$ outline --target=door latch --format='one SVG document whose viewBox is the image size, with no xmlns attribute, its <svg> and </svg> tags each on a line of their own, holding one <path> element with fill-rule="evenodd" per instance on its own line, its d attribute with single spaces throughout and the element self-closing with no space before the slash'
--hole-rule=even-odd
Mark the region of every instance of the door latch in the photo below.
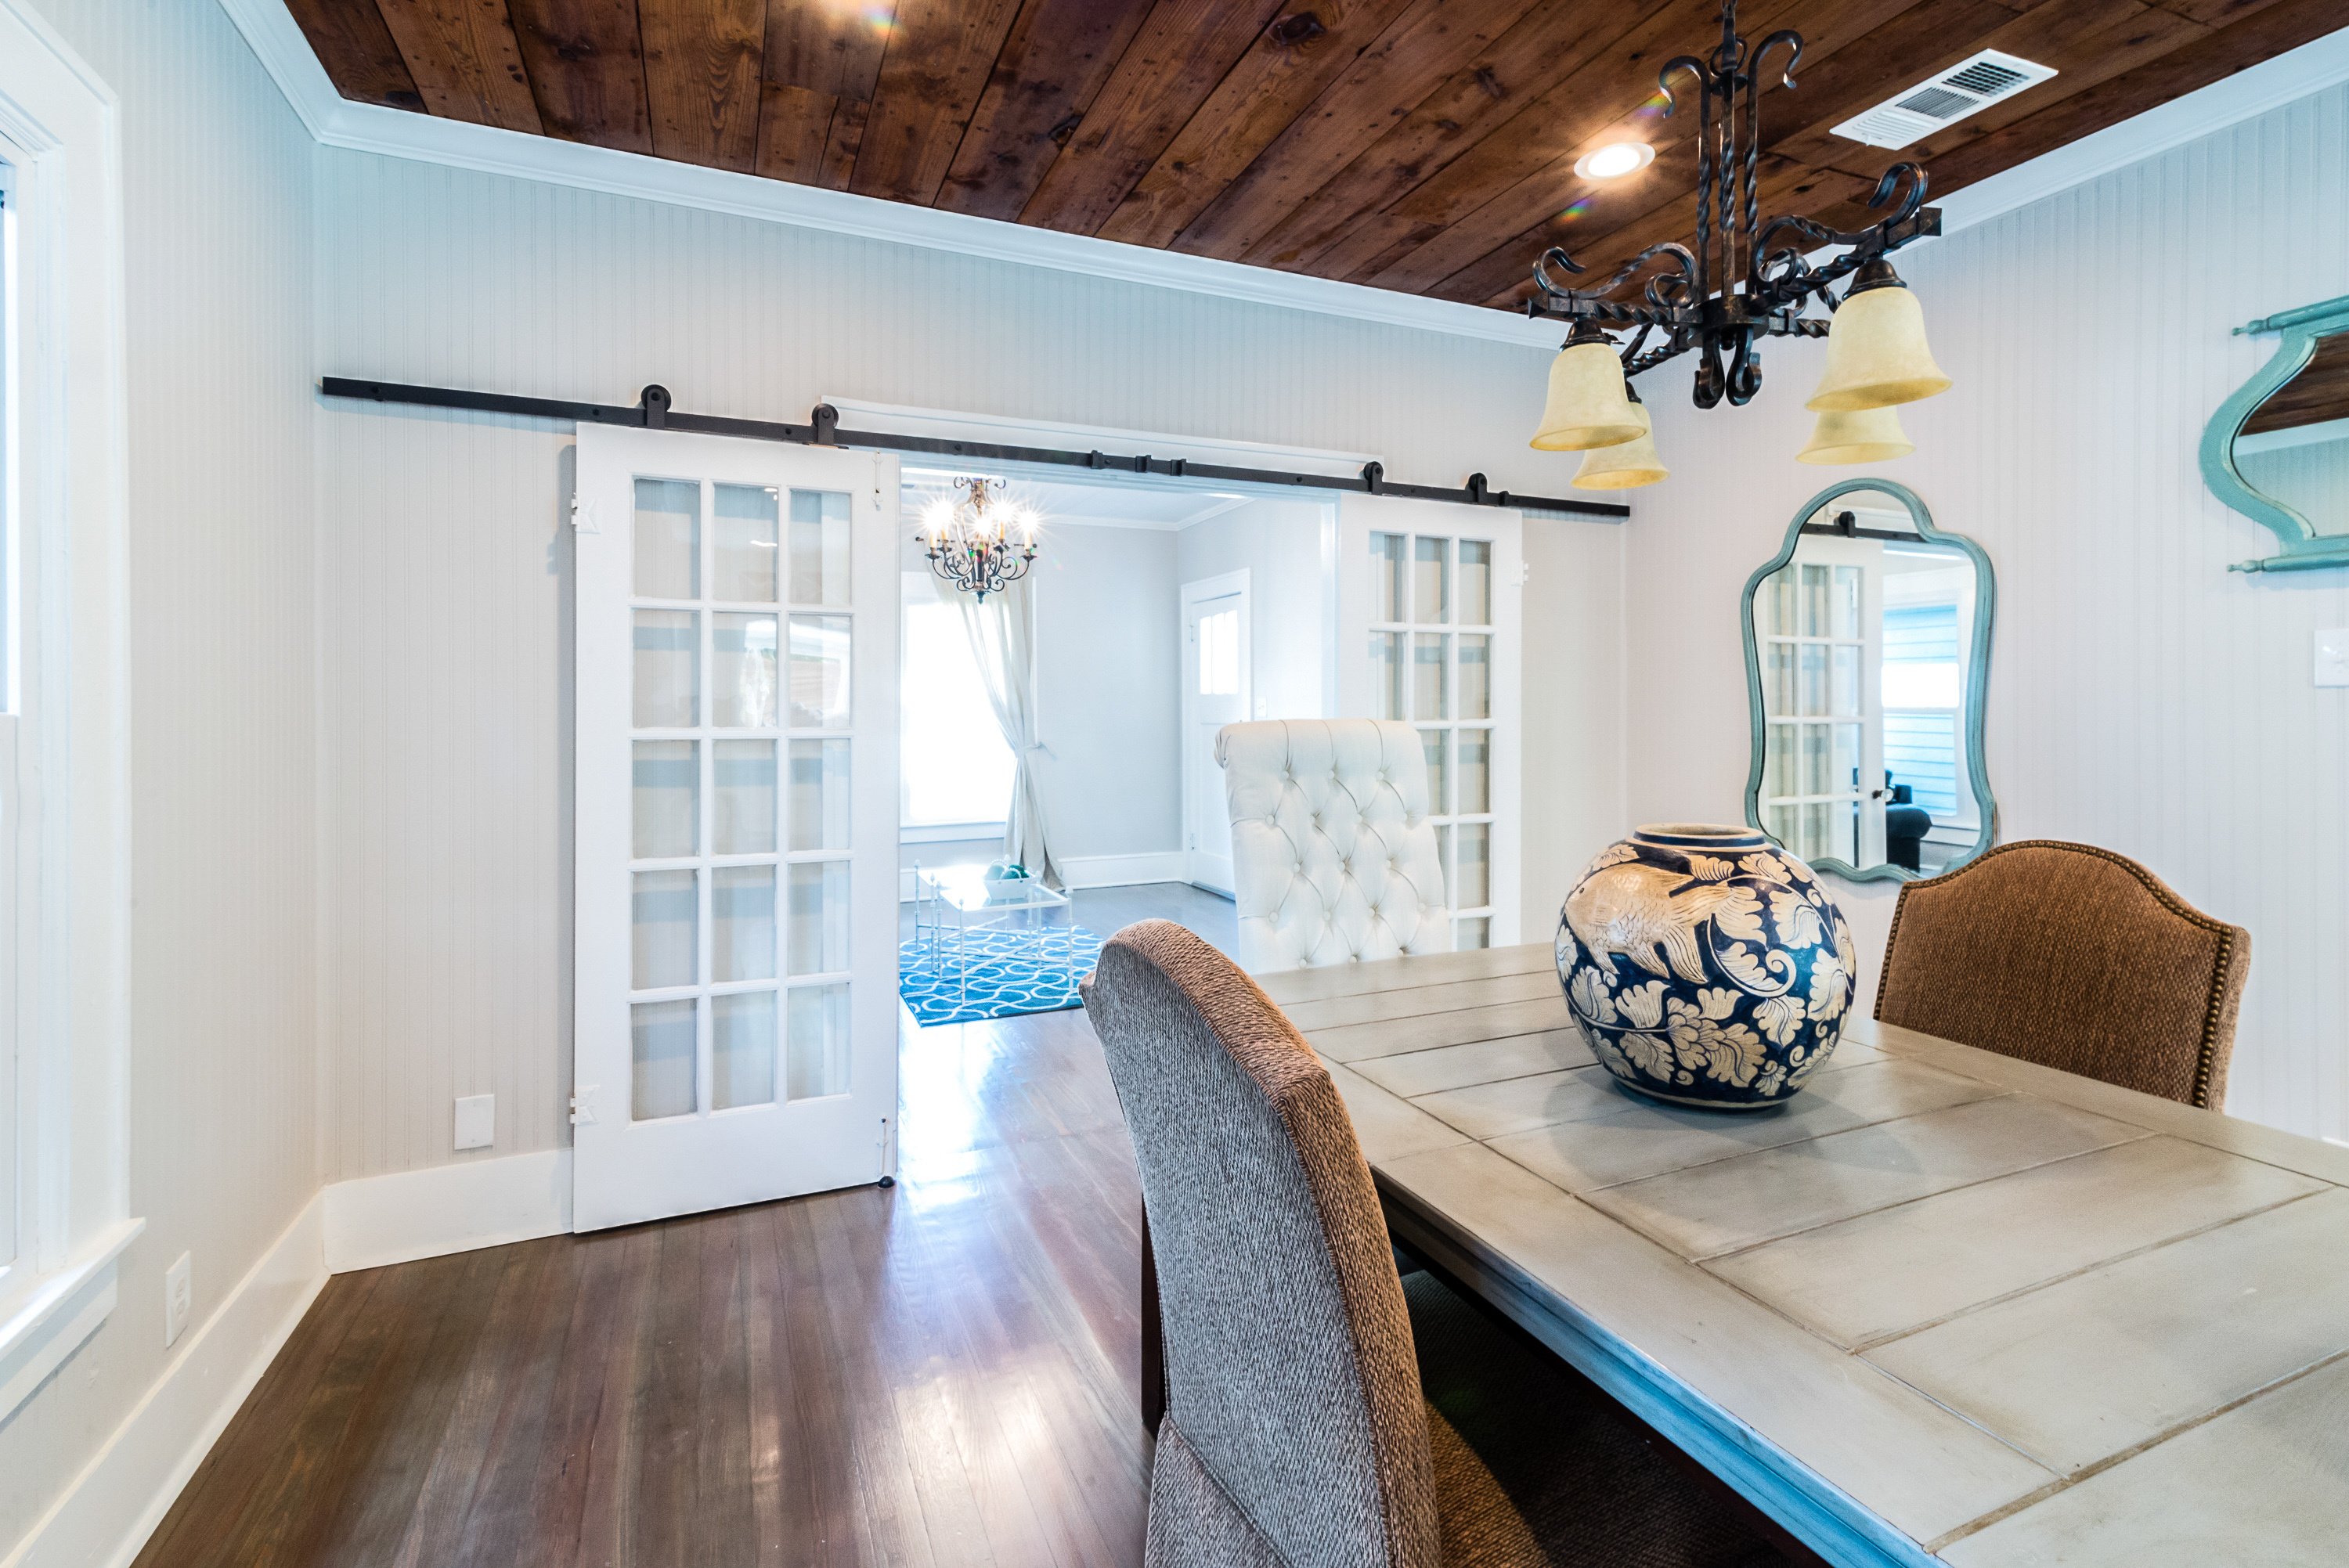
<svg viewBox="0 0 2349 1568">
<path fill-rule="evenodd" d="M 598 1124 L 596 1117 L 588 1102 L 589 1099 L 599 1090 L 600 1085 L 584 1085 L 578 1087 L 570 1099 L 570 1123 L 574 1126 Z"/>
<path fill-rule="evenodd" d="M 594 510 L 574 493 L 569 504 L 570 520 L 576 533 L 601 533 L 601 529 Z"/>
</svg>

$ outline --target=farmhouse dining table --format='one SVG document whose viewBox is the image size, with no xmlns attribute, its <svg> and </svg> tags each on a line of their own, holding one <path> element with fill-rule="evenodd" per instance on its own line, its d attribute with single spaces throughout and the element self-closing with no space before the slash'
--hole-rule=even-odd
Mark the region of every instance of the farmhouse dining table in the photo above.
<svg viewBox="0 0 2349 1568">
<path fill-rule="evenodd" d="M 1343 1096 L 1398 1240 L 1496 1307 L 1836 1564 L 2286 1565 L 2349 1563 L 2349 1150 L 1856 1017 L 1828 1064 L 1782 1110 L 1729 1115 L 1646 1101 L 1617 1088 L 1571 1026 L 1547 946 L 1531 944 L 1259 976 L 1317 1052 Z"/>
</svg>

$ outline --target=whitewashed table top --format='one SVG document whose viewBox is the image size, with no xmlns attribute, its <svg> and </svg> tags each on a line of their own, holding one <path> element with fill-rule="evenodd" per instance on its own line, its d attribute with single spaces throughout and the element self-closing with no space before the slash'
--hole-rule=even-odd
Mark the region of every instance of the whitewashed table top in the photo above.
<svg viewBox="0 0 2349 1568">
<path fill-rule="evenodd" d="M 1422 1245 L 1839 1563 L 2188 1566 L 2349 1563 L 2349 1150 L 1857 1018 L 1832 1059 L 1782 1112 L 1715 1114 L 1647 1102 L 1616 1088 L 1574 1033 L 1544 945 L 1259 976 L 1330 1068 L 1404 1239 Z"/>
</svg>

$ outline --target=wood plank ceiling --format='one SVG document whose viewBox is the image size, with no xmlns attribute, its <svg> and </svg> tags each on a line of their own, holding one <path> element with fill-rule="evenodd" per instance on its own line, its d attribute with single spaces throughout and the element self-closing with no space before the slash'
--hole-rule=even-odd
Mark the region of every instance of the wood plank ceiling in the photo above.
<svg viewBox="0 0 2349 1568">
<path fill-rule="evenodd" d="M 1692 115 L 1663 119 L 1654 83 L 1661 61 L 1718 38 L 1715 0 L 288 0 L 331 78 L 349 98 L 928 206 L 1471 303 L 1514 305 L 1543 246 L 1560 242 L 1597 270 L 1694 226 Z M 1940 196 L 2344 25 L 2344 0 L 1748 0 L 1740 22 L 1749 38 L 1793 26 L 1807 38 L 1796 90 L 1764 97 L 1762 211 L 1799 211 L 1852 226 L 1878 172 L 1900 155 L 1924 161 Z M 2059 75 L 1897 154 L 1831 136 L 1829 127 L 1986 46 L 2057 67 Z M 1582 151 L 1624 138 L 1651 141 L 1657 159 L 1636 176 L 1594 183 L 1572 172 Z"/>
</svg>

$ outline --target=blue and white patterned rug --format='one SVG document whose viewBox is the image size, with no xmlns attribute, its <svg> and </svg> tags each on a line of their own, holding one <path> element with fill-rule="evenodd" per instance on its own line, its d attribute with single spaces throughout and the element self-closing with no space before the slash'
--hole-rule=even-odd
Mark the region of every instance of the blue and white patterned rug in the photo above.
<svg viewBox="0 0 2349 1568">
<path fill-rule="evenodd" d="M 1073 982 L 1088 975 L 1098 961 L 1102 939 L 1081 925 L 1074 928 L 1074 970 L 1064 956 L 1061 934 L 1056 930 L 1042 937 L 1040 951 L 1037 933 L 975 932 L 967 937 L 968 979 L 959 972 L 950 945 L 938 961 L 925 965 L 922 946 L 912 939 L 900 944 L 900 996 L 920 1026 L 961 1023 L 1080 1007 L 1082 1004 Z"/>
</svg>

